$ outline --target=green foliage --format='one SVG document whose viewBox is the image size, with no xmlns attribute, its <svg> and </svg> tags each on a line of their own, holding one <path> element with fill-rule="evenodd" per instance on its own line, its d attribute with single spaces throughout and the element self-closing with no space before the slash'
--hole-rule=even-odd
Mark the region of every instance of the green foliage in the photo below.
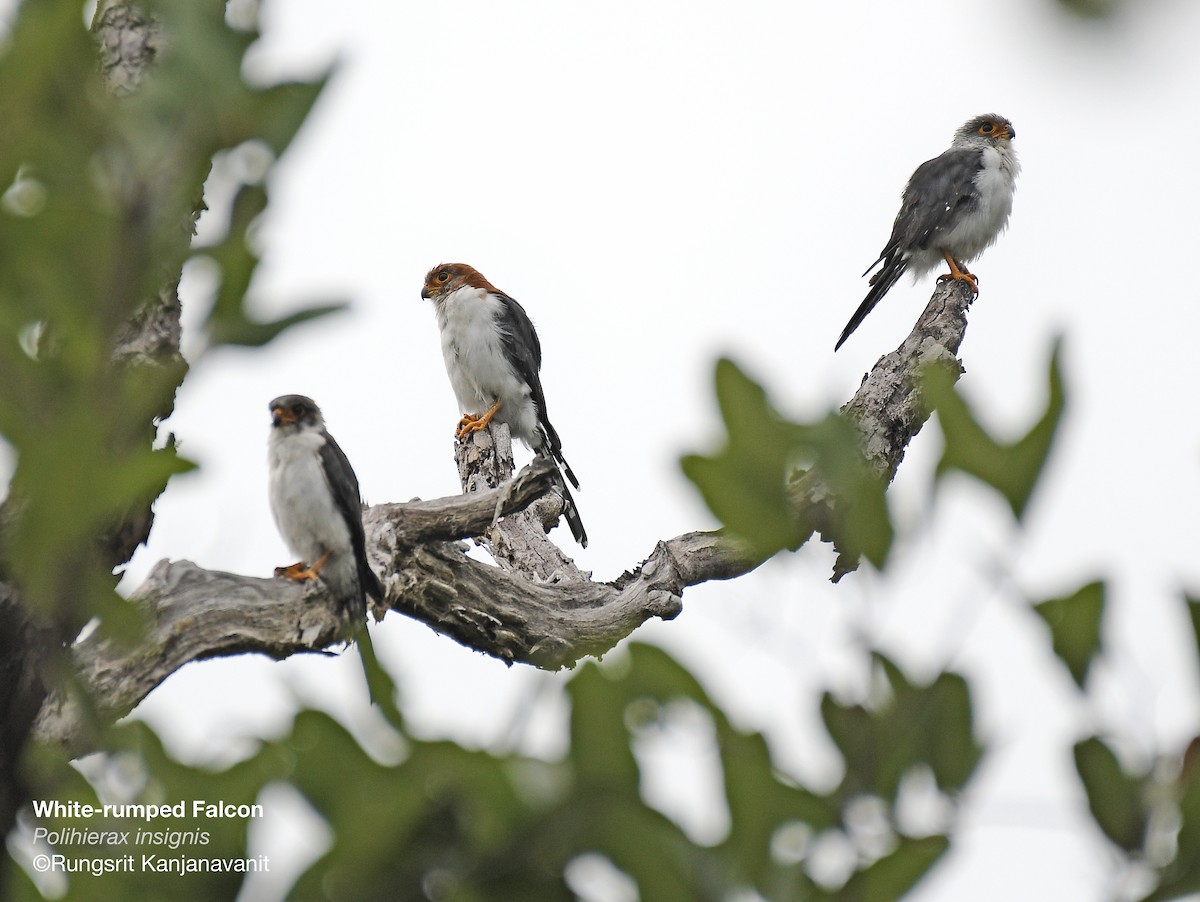
<svg viewBox="0 0 1200 902">
<path fill-rule="evenodd" d="M 386 676 L 367 651 L 366 673 L 395 733 L 396 753 L 385 760 L 371 756 L 339 722 L 321 712 L 301 711 L 287 736 L 264 743 L 245 761 L 217 772 L 176 762 L 143 724 L 119 725 L 106 738 L 108 750 L 89 763 L 106 801 L 164 803 L 202 799 L 250 805 L 274 782 L 287 782 L 307 798 L 332 829 L 333 845 L 298 881 L 293 898 L 551 900 L 574 898 L 565 871 L 580 854 L 599 854 L 634 880 L 643 899 L 727 899 L 751 890 L 767 900 L 890 900 L 902 897 L 950 848 L 948 834 L 908 835 L 899 816 L 907 778 L 927 772 L 951 808 L 981 761 L 967 682 L 953 672 L 915 683 L 881 653 L 872 657 L 875 691 L 852 703 L 824 693 L 819 711 L 844 764 L 840 781 L 825 791 L 803 786 L 774 762 L 764 735 L 738 729 L 691 675 L 658 649 L 633 643 L 611 665 L 585 664 L 569 683 L 570 742 L 562 761 L 550 762 L 415 737 L 407 732 Z M 158 496 L 169 477 L 190 467 L 170 446 L 153 450 L 154 420 L 167 414 L 186 366 L 173 355 L 131 368 L 113 363 L 113 350 L 127 324 L 161 302 L 194 249 L 190 231 L 214 154 L 250 147 L 276 159 L 294 138 L 320 92 L 321 83 L 254 87 L 241 78 L 243 55 L 258 35 L 229 28 L 221 2 L 141 3 L 172 37 L 140 90 L 119 100 L 106 91 L 76 5 L 24 0 L 0 61 L 0 188 L 0 428 L 18 454 L 0 562 L 35 611 L 70 622 L 100 613 L 109 628 L 129 612 L 111 590 L 110 561 L 93 540 Z M 837 415 L 802 424 L 779 415 L 760 386 L 727 360 L 717 364 L 716 391 L 729 440 L 716 455 L 685 457 L 683 467 L 719 518 L 765 555 L 798 547 L 819 525 L 844 550 L 884 566 L 893 540 L 883 481 L 865 465 L 853 425 Z M 1144 770 L 1127 770 L 1107 741 L 1088 736 L 1075 745 L 1075 763 L 1097 826 L 1131 862 L 1153 862 L 1157 883 L 1146 900 L 1165 900 L 1200 890 L 1200 766 L 1161 755 Z M 1065 402 L 1057 347 L 1050 362 L 1047 408 L 1024 438 L 1005 444 L 989 435 L 943 375 L 927 383 L 947 441 L 939 475 L 957 469 L 996 487 L 1021 519 L 1048 455 Z M 709 724 L 730 829 L 708 845 L 643 799 L 639 742 L 668 735 L 681 705 Z M 264 170 L 239 183 L 217 238 L 200 250 L 220 274 L 214 306 L 201 326 L 212 344 L 262 345 L 290 326 L 340 308 L 329 303 L 264 323 L 249 315 L 244 300 L 258 262 L 248 237 L 268 204 Z M 69 878 L 69 899 L 233 898 L 242 886 L 239 874 L 157 874 L 135 871 Z M 1105 587 L 1095 582 L 1071 596 L 1037 604 L 1058 655 L 1082 689 L 1099 647 Z M 25 778 L 45 798 L 96 803 L 99 791 L 56 754 L 40 749 L 25 760 Z M 183 849 L 187 857 L 246 855 L 247 820 L 239 817 L 202 821 L 190 816 L 153 824 L 154 829 L 207 831 L 204 846 Z M 819 877 L 810 842 L 782 843 L 781 837 L 837 836 L 856 853 L 844 880 Z M 833 498 L 831 523 L 795 508 L 796 484 L 816 477 Z M 865 801 L 879 810 L 887 842 L 867 845 L 857 836 L 853 811 Z M 14 869 L 0 895 L 15 899 L 41 898 L 28 876 Z M 157 840 L 130 852 L 180 855 Z M 1188 603 L 1200 647 L 1200 606 Z M 77 827 L 78 819 L 50 819 L 45 827 Z"/>
<path fill-rule="evenodd" d="M 1118 849 L 1127 866 L 1146 868 L 1157 883 L 1141 902 L 1164 902 L 1200 892 L 1200 769 L 1197 765 L 1200 738 L 1194 739 L 1182 758 L 1176 753 L 1158 752 L 1144 766 L 1132 767 L 1122 762 L 1110 741 L 1091 735 L 1075 743 L 1073 751 L 1076 770 L 1086 794 L 1089 811 L 1099 831 Z M 1087 696 L 1092 694 L 1085 677 L 1092 658 L 1102 653 L 1098 640 L 1104 607 L 1104 584 L 1092 582 L 1066 598 L 1037 605 L 1037 611 L 1047 622 L 1059 657 Z M 1196 625 L 1197 605 L 1191 598 L 1184 602 Z M 1130 737 L 1130 745 L 1145 746 L 1145 736 Z"/>
<path fill-rule="evenodd" d="M 1109 839 L 1127 852 L 1136 852 L 1142 848 L 1146 830 L 1148 814 L 1143 801 L 1146 795 L 1146 778 L 1126 774 L 1112 749 L 1099 738 L 1091 737 L 1074 745 L 1074 756 L 1076 767 L 1087 794 L 1089 807 L 1097 824 Z"/>
<path fill-rule="evenodd" d="M 1188 595 L 1185 599 L 1186 608 L 1192 626 L 1193 634 L 1198 652 L 1200 652 L 1200 599 Z"/>
<path fill-rule="evenodd" d="M 1087 19 L 1097 20 L 1112 18 L 1121 5 L 1119 0 L 1058 0 L 1063 8 L 1074 14 Z"/>
<path fill-rule="evenodd" d="M 55 846 L 53 850 L 73 858 L 115 858 L 132 853 L 138 866 L 127 872 L 67 875 L 71 902 L 104 902 L 115 899 L 234 899 L 244 874 L 211 872 L 158 874 L 141 868 L 143 854 L 172 860 L 179 857 L 239 857 L 245 855 L 248 819 L 240 817 L 199 819 L 192 816 L 192 800 L 221 801 L 234 805 L 253 804 L 265 782 L 281 770 L 279 758 L 264 754 L 220 773 L 181 764 L 165 752 L 157 736 L 144 724 L 132 723 L 112 732 L 110 750 L 103 757 L 100 782 L 107 788 L 103 799 L 81 775 L 52 751 L 36 750 L 26 757 L 26 769 L 38 787 L 53 787 L 53 800 L 98 806 L 104 803 L 174 805 L 184 800 L 187 816 L 149 819 L 138 816 L 39 818 L 37 824 L 53 831 L 80 829 L 99 831 L 129 831 L 128 843 L 96 844 L 74 841 Z M 42 899 L 27 877 L 15 875 L 4 898 L 18 900 Z M 179 834 L 199 830 L 208 835 L 180 843 Z M 214 781 L 219 779 L 220 795 L 214 794 Z M 175 837 L 148 834 L 175 833 Z"/>
<path fill-rule="evenodd" d="M 879 653 L 874 659 L 886 686 L 886 697 L 874 705 L 841 705 L 827 692 L 821 702 L 823 721 L 848 766 L 839 791 L 844 800 L 865 793 L 894 804 L 901 780 L 919 762 L 932 770 L 940 789 L 951 794 L 962 789 L 984 751 L 974 738 L 968 689 L 962 676 L 943 672 L 929 686 L 918 686 L 908 681 L 895 664 Z"/>
<path fill-rule="evenodd" d="M 833 831 L 856 843 L 847 811 L 866 788 L 881 786 L 879 762 L 887 762 L 887 796 L 894 794 L 895 776 L 920 766 L 932 769 L 943 789 L 955 791 L 965 783 L 980 752 L 970 730 L 969 700 L 960 677 L 944 673 L 927 686 L 913 684 L 886 658 L 874 658 L 889 687 L 887 698 L 855 714 L 863 733 L 847 745 L 834 733 L 846 762 L 842 784 L 827 794 L 804 788 L 778 769 L 761 734 L 738 730 L 689 673 L 659 649 L 635 643 L 612 665 L 585 664 L 566 687 L 571 706 L 569 747 L 561 762 L 464 749 L 450 742 L 424 740 L 399 732 L 389 761 L 370 756 L 336 720 L 315 711 L 299 713 L 288 736 L 263 744 L 250 758 L 221 772 L 182 765 L 166 754 L 154 734 L 137 722 L 115 728 L 102 772 L 119 773 L 120 802 L 171 804 L 199 798 L 252 805 L 268 784 L 285 781 L 300 791 L 332 828 L 333 846 L 301 877 L 290 898 L 380 899 L 567 900 L 574 898 L 564 876 L 571 861 L 585 853 L 600 854 L 635 881 L 642 899 L 726 899 L 750 887 L 769 900 L 892 900 L 904 895 L 949 847 L 946 836 L 906 836 L 888 818 L 891 843 L 883 854 L 861 848 L 858 863 L 841 886 L 817 884 L 810 872 L 809 851 L 782 857 L 774 850 L 780 832 L 801 825 L 812 834 Z M 643 801 L 637 745 L 648 737 L 672 738 L 672 713 L 684 705 L 701 714 L 720 765 L 730 830 L 716 844 L 699 844 L 677 823 Z M 241 884 L 238 874 L 157 875 L 139 872 L 69 877 L 71 899 L 157 898 L 167 893 L 183 898 L 234 898 Z M 152 829 L 209 831 L 207 843 L 182 850 L 188 857 L 246 855 L 246 818 L 198 819 L 155 821 Z M 96 790 L 55 755 L 39 754 L 28 762 L 37 784 L 55 786 L 56 799 L 97 803 Z M 13 899 L 39 898 L 27 877 L 18 871 L 8 889 Z M 142 846 L 106 850 L 113 853 L 178 855 L 181 851 Z M 40 819 L 38 824 L 53 829 L 78 825 L 77 819 Z M 897 734 L 906 717 L 911 738 Z M 956 726 L 934 730 L 938 717 Z M 77 846 L 57 851 L 86 854 Z"/>
<path fill-rule="evenodd" d="M 114 362 L 114 349 L 129 324 L 169 300 L 191 242 L 192 226 L 214 153 L 254 141 L 277 157 L 294 137 L 321 89 L 321 83 L 254 87 L 241 78 L 242 55 L 258 35 L 229 28 L 221 2 L 142 4 L 173 38 L 158 54 L 140 89 L 122 98 L 107 91 L 95 41 L 82 24 L 78 4 L 31 0 L 22 4 L 0 62 L 0 117 L 6 124 L 0 149 L 0 248 L 0 433 L 18 455 L 0 547 L 4 576 L 20 585 L 26 605 L 46 618 L 77 627 L 92 615 L 103 614 L 110 629 L 122 605 L 112 591 L 111 569 L 127 555 L 100 546 L 95 537 L 121 531 L 117 524 L 145 514 L 170 477 L 193 466 L 176 454 L 173 444 L 154 448 L 155 420 L 168 415 L 187 365 L 169 344 L 144 363 Z M 246 186 L 235 204 L 224 239 L 214 254 L 222 274 L 220 297 L 204 327 L 216 342 L 263 343 L 288 326 L 333 308 L 303 311 L 273 323 L 255 323 L 245 312 L 245 293 L 256 262 L 246 236 L 266 201 L 262 187 Z M 117 634 L 132 636 L 128 622 Z"/>
<path fill-rule="evenodd" d="M 1049 630 L 1054 652 L 1066 666 L 1075 682 L 1083 688 L 1093 658 L 1101 651 L 1101 622 L 1105 607 L 1106 589 L 1104 582 L 1095 581 L 1088 584 L 1066 597 L 1047 600 L 1035 605 L 1033 609 L 1041 618 Z"/>
<path fill-rule="evenodd" d="M 877 567 L 884 566 L 894 536 L 886 502 L 886 479 L 872 470 L 860 448 L 860 434 L 853 423 L 835 412 L 807 424 L 786 419 L 769 403 L 766 390 L 727 359 L 717 363 L 715 381 L 718 404 L 728 434 L 724 447 L 712 455 L 686 455 L 681 462 L 685 475 L 696 485 L 711 510 L 727 528 L 765 557 L 802 545 L 817 528 L 850 560 L 863 555 Z M 1048 457 L 1066 403 L 1057 344 L 1049 362 L 1047 407 L 1024 437 L 1007 444 L 990 436 L 955 389 L 953 374 L 936 366 L 926 372 L 923 387 L 931 407 L 937 410 L 945 441 L 938 476 L 957 470 L 971 475 L 1000 491 L 1020 520 Z M 829 500 L 818 508 L 796 499 L 816 479 Z"/>
<path fill-rule="evenodd" d="M 932 407 L 936 410 L 945 441 L 943 455 L 938 465 L 939 476 L 955 470 L 969 474 L 995 489 L 1007 500 L 1016 518 L 1021 519 L 1050 452 L 1065 405 L 1065 397 L 1060 360 L 1061 343 L 1056 343 L 1051 355 L 1048 374 L 1048 396 L 1045 410 L 1027 433 L 1015 442 L 1007 443 L 993 438 L 979 422 L 966 402 L 954 389 L 956 375 L 941 367 L 932 367 L 926 371 L 924 388 Z"/>
<path fill-rule="evenodd" d="M 891 544 L 892 529 L 884 496 L 886 484 L 867 464 L 858 447 L 858 433 L 850 423 L 836 413 L 809 424 L 786 420 L 770 403 L 765 390 L 728 359 L 717 363 L 715 378 L 717 401 L 729 436 L 724 448 L 714 455 L 686 455 L 681 462 L 684 473 L 697 486 L 713 513 L 734 533 L 751 544 L 764 558 L 782 549 L 794 549 L 808 539 L 817 524 L 797 506 L 788 488 L 808 472 L 817 473 L 839 504 L 835 507 L 830 536 L 843 552 L 866 556 L 874 565 L 882 567 Z M 800 465 L 812 470 L 796 470 Z"/>
<path fill-rule="evenodd" d="M 1175 837 L 1176 853 L 1171 861 L 1160 870 L 1160 882 L 1157 888 L 1145 898 L 1144 902 L 1160 902 L 1200 893 L 1200 767 L 1194 757 L 1198 739 L 1193 739 L 1176 782 L 1164 787 L 1176 801 L 1179 829 Z"/>
</svg>

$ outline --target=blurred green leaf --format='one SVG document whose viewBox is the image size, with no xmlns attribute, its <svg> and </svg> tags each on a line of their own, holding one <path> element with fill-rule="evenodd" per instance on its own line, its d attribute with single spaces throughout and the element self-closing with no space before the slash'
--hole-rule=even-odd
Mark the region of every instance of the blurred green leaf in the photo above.
<svg viewBox="0 0 1200 902">
<path fill-rule="evenodd" d="M 750 887 L 765 899 L 856 900 L 894 898 L 914 883 L 946 848 L 941 836 L 917 840 L 897 834 L 894 852 L 858 867 L 843 890 L 832 893 L 815 887 L 798 862 L 776 862 L 771 848 L 780 829 L 805 823 L 813 832 L 838 828 L 842 795 L 825 796 L 799 786 L 777 771 L 761 734 L 738 731 L 690 673 L 660 649 L 632 642 L 616 663 L 583 667 L 570 681 L 571 741 L 560 760 L 548 762 L 512 754 L 467 749 L 450 742 L 423 740 L 396 730 L 389 740 L 375 732 L 370 755 L 338 721 L 321 712 L 300 711 L 286 736 L 260 744 L 245 760 L 220 770 L 188 766 L 172 759 L 145 725 L 134 722 L 113 728 L 108 753 L 90 765 L 89 774 L 115 774 L 131 801 L 167 803 L 204 798 L 245 805 L 260 799 L 264 787 L 283 781 L 296 788 L 330 827 L 333 845 L 300 878 L 288 898 L 455 899 L 571 900 L 565 876 L 568 863 L 586 852 L 600 855 L 632 879 L 643 899 L 723 900 Z M 731 817 L 729 836 L 714 845 L 697 844 L 676 822 L 644 802 L 634 744 L 660 713 L 682 702 L 702 709 L 711 719 Z M 136 873 L 72 880 L 71 899 L 158 898 L 165 892 L 188 898 L 232 898 L 244 890 L 239 875 L 160 875 Z M 31 756 L 28 775 L 40 785 L 54 784 L 57 799 L 95 799 L 95 792 L 56 753 Z M 246 847 L 248 822 L 243 817 L 199 822 L 192 817 L 163 827 L 213 830 L 203 855 L 238 857 Z M 919 699 L 924 692 L 893 670 L 886 678 L 896 698 Z M 11 880 L 12 899 L 37 898 L 27 878 L 20 873 Z M 904 700 L 886 716 L 895 721 L 914 712 Z M 930 716 L 940 708 L 936 701 L 926 706 Z M 953 730 L 944 741 L 962 741 Z"/>
<path fill-rule="evenodd" d="M 827 729 L 843 758 L 846 770 L 839 791 L 845 801 L 863 793 L 893 803 L 903 777 L 921 764 L 930 767 L 941 789 L 953 792 L 963 788 L 984 752 L 974 736 L 970 698 L 966 683 L 958 674 L 942 673 L 930 684 L 922 686 L 910 682 L 889 658 L 875 652 L 874 659 L 886 679 L 889 690 L 888 697 L 870 705 L 840 703 L 828 692 L 822 696 L 821 713 Z"/>
<path fill-rule="evenodd" d="M 284 331 L 296 325 L 347 309 L 347 304 L 340 302 L 306 308 L 276 320 L 264 322 L 253 318 L 246 309 L 246 296 L 260 259 L 252 250 L 249 234 L 267 204 L 267 192 L 261 185 L 251 184 L 239 188 L 233 201 L 226 236 L 220 243 L 202 251 L 219 267 L 220 281 L 215 302 L 208 318 L 209 339 L 213 345 L 234 345 L 255 347 L 267 344 Z"/>
<path fill-rule="evenodd" d="M 941 835 L 920 838 L 902 837 L 896 849 L 852 876 L 838 894 L 838 898 L 860 902 L 893 902 L 904 896 L 928 871 L 949 848 L 949 840 Z"/>
<path fill-rule="evenodd" d="M 1101 627 L 1107 589 L 1103 582 L 1097 581 L 1085 585 L 1071 595 L 1034 604 L 1034 609 L 1049 629 L 1054 652 L 1066 666 L 1075 682 L 1083 688 L 1092 660 L 1101 651 Z"/>
<path fill-rule="evenodd" d="M 608 785 L 631 787 L 637 783 L 638 770 L 623 723 L 629 700 L 624 693 L 614 692 L 613 679 L 594 663 L 588 662 L 579 668 L 568 689 L 572 705 L 570 735 L 580 779 L 596 785 L 599 790 Z"/>
<path fill-rule="evenodd" d="M 1066 10 L 1081 17 L 1095 20 L 1111 18 L 1119 7 L 1119 0 L 1058 0 Z"/>
<path fill-rule="evenodd" d="M 855 556 L 864 555 L 877 567 L 882 565 L 894 538 L 885 500 L 885 483 L 871 470 L 861 452 L 858 431 L 850 422 L 835 413 L 811 424 L 794 423 L 781 416 L 768 401 L 765 389 L 725 358 L 716 367 L 716 394 L 728 437 L 724 448 L 714 455 L 686 455 L 680 462 L 685 475 L 697 486 L 712 512 L 734 533 L 751 544 L 764 557 L 783 549 L 795 549 L 807 539 L 817 524 L 805 521 L 788 491 L 788 480 L 796 478 L 796 467 L 804 463 L 823 481 L 834 498 L 832 523 L 821 524 L 841 550 Z"/>
<path fill-rule="evenodd" d="M 780 779 L 772 762 L 765 738 L 760 734 L 743 734 L 726 728 L 720 732 L 720 751 L 724 774 L 724 784 L 731 822 L 724 848 L 742 871 L 759 886 L 768 886 L 772 873 L 771 842 L 780 827 L 791 822 L 801 822 L 817 830 L 835 827 L 840 821 L 836 807 L 830 799 Z"/>
<path fill-rule="evenodd" d="M 137 90 L 119 97 L 106 89 L 95 38 L 85 29 L 78 6 L 33 0 L 20 5 L 0 57 L 0 116 L 7 125 L 0 152 L 0 248 L 0 432 L 18 455 L 0 550 L 4 573 L 20 587 L 25 603 L 69 632 L 97 614 L 108 616 L 115 633 L 129 634 L 131 621 L 113 593 L 112 568 L 127 559 L 128 549 L 118 541 L 102 547 L 96 536 L 123 535 L 121 523 L 130 522 L 127 542 L 136 542 L 151 503 L 172 476 L 192 467 L 170 448 L 155 450 L 156 421 L 170 414 L 175 391 L 188 367 L 169 345 L 152 364 L 114 364 L 114 346 L 129 324 L 169 298 L 191 246 L 193 226 L 215 152 L 260 143 L 268 164 L 288 148 L 325 83 L 254 86 L 242 78 L 242 59 L 258 34 L 230 29 L 222 2 L 142 3 L 129 17 L 156 16 L 167 39 L 156 41 L 152 64 Z M 258 184 L 238 191 L 221 262 L 224 279 L 209 331 L 222 341 L 259 345 L 293 325 L 341 308 L 330 304 L 300 311 L 271 322 L 258 322 L 246 312 L 246 294 L 256 261 L 246 239 L 267 200 Z"/>
<path fill-rule="evenodd" d="M 1185 596 L 1185 602 L 1192 627 L 1197 652 L 1200 653 L 1200 599 L 1190 596 Z"/>
<path fill-rule="evenodd" d="M 306 308 L 272 321 L 262 322 L 239 316 L 232 316 L 214 324 L 211 336 L 214 344 L 222 344 L 255 347 L 264 345 L 275 339 L 283 332 L 297 325 L 349 309 L 345 303 L 340 302 Z"/>
<path fill-rule="evenodd" d="M 1124 771 L 1115 755 L 1103 741 L 1095 736 L 1075 744 L 1074 753 L 1076 767 L 1087 794 L 1089 808 L 1097 824 L 1108 838 L 1126 852 L 1138 853 L 1143 847 L 1148 815 L 1143 802 L 1145 778 L 1131 775 Z"/>
<path fill-rule="evenodd" d="M 91 769 L 106 786 L 103 799 L 59 753 L 36 747 L 24 760 L 26 776 L 34 786 L 54 786 L 52 799 L 97 806 L 103 803 L 173 805 L 184 802 L 185 817 L 170 816 L 149 820 L 139 816 L 86 819 L 41 817 L 36 824 L 54 830 L 68 829 L 129 831 L 128 843 L 97 845 L 73 840 L 55 845 L 54 851 L 73 859 L 134 855 L 138 866 L 130 871 L 67 874 L 69 899 L 73 902 L 107 902 L 114 899 L 233 899 L 246 875 L 221 871 L 159 874 L 140 868 L 143 854 L 172 859 L 182 856 L 232 858 L 246 856 L 248 819 L 239 817 L 215 818 L 193 817 L 193 799 L 247 806 L 256 802 L 264 784 L 278 774 L 280 761 L 263 754 L 221 772 L 183 764 L 166 753 L 159 738 L 145 724 L 133 721 L 111 730 L 108 737 L 109 748 L 100 767 Z M 14 869 L 4 898 L 23 901 L 43 899 L 22 871 Z M 183 843 L 179 834 L 200 830 L 207 834 L 206 841 L 198 841 L 194 833 Z"/>
<path fill-rule="evenodd" d="M 1164 902 L 1200 893 L 1200 758 L 1197 754 L 1198 739 L 1194 739 L 1185 753 L 1177 787 L 1179 815 L 1180 820 L 1178 832 L 1175 839 L 1175 854 L 1173 860 L 1161 869 L 1160 882 L 1154 891 L 1144 898 L 1143 902 Z"/>
<path fill-rule="evenodd" d="M 962 471 L 993 487 L 1006 498 L 1017 520 L 1021 519 L 1050 452 L 1066 404 L 1060 361 L 1061 345 L 1060 341 L 1054 344 L 1049 364 L 1047 406 L 1038 420 L 1024 436 L 1012 443 L 999 442 L 987 432 L 955 389 L 955 378 L 943 367 L 930 367 L 925 372 L 925 391 L 938 417 L 946 442 L 937 470 L 939 478 L 954 470 Z"/>
<path fill-rule="evenodd" d="M 884 480 L 871 469 L 860 447 L 861 433 L 851 421 L 837 413 L 831 413 L 824 420 L 800 427 L 802 439 L 796 451 L 813 461 L 813 469 L 834 497 L 832 521 L 825 527 L 833 532 L 830 537 L 840 551 L 854 558 L 865 556 L 877 569 L 884 566 L 894 535 L 885 495 L 887 486 Z"/>
<path fill-rule="evenodd" d="M 684 473 L 699 489 L 713 513 L 735 533 L 751 543 L 765 555 L 800 544 L 810 531 L 803 528 L 784 491 L 789 470 L 794 461 L 796 444 L 801 440 L 800 430 L 777 413 L 768 401 L 764 389 L 746 375 L 731 360 L 723 359 L 717 363 L 715 379 L 718 404 L 729 435 L 724 450 L 712 456 L 686 455 L 681 462 Z"/>
</svg>

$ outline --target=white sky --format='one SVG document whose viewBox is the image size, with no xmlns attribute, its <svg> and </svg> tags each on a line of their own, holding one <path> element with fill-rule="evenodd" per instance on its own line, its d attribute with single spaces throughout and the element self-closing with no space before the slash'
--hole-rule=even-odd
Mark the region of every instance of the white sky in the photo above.
<svg viewBox="0 0 1200 902">
<path fill-rule="evenodd" d="M 606 580 L 644 559 L 658 539 L 714 524 L 676 466 L 681 452 L 706 449 L 719 434 L 710 383 L 715 356 L 728 353 L 766 382 L 783 410 L 813 416 L 851 396 L 865 370 L 906 335 L 933 286 L 901 281 L 836 356 L 832 343 L 867 288 L 860 275 L 885 243 L 905 179 L 972 114 L 997 111 L 1013 120 L 1022 167 L 1010 230 L 973 268 L 982 279 L 964 349 L 964 389 L 995 428 L 1016 431 L 1038 412 L 1051 337 L 1065 330 L 1070 406 L 1060 444 L 1021 536 L 988 491 L 954 480 L 929 511 L 922 502 L 938 449 L 933 430 L 913 443 L 891 497 L 906 534 L 887 579 L 866 570 L 830 587 L 828 547 L 812 547 L 736 582 L 688 590 L 682 617 L 635 633 L 677 653 L 743 727 L 766 730 L 783 768 L 828 786 L 840 766 L 815 713 L 819 688 L 861 688 L 856 639 L 867 634 L 921 678 L 948 664 L 969 674 L 991 755 L 976 780 L 959 846 L 912 897 L 920 902 L 1109 899 L 1115 878 L 1105 846 L 1085 821 L 1069 755 L 1072 740 L 1090 730 L 1120 732 L 1134 761 L 1184 745 L 1200 711 L 1178 588 L 1196 584 L 1200 430 L 1191 408 L 1197 320 L 1192 209 L 1200 189 L 1197 171 L 1200 7 L 1180 0 L 1137 1 L 1115 24 L 1077 23 L 1049 0 L 876 2 L 467 2 L 399 4 L 268 2 L 256 75 L 309 74 L 336 57 L 339 72 L 271 185 L 273 203 L 259 234 L 265 259 L 252 293 L 264 317 L 334 296 L 353 301 L 353 313 L 295 330 L 265 352 L 216 351 L 197 364 L 169 424 L 202 472 L 175 480 L 159 503 L 155 534 L 130 567 L 131 587 L 163 556 L 258 576 L 289 560 L 266 503 L 267 401 L 288 391 L 315 397 L 373 503 L 457 493 L 450 432 L 459 415 L 444 372 L 432 309 L 418 298 L 424 272 L 438 262 L 467 261 L 526 306 L 542 334 L 548 408 L 583 488 L 577 497 L 592 543 L 576 560 Z M 394 614 L 374 633 L 420 731 L 481 745 L 513 744 L 542 755 L 561 749 L 564 706 L 547 687 L 569 677 L 501 666 Z M 293 696 L 368 721 L 351 656 L 275 663 L 254 657 L 188 666 L 139 709 L 186 759 L 228 756 L 230 740 L 284 729 Z M 1021 600 L 1064 592 L 1097 575 L 1113 579 L 1100 704 L 1078 706 Z M 705 762 L 685 740 L 670 770 L 696 782 L 649 781 L 702 839 L 720 836 L 722 813 L 704 801 Z M 200 303 L 204 278 L 186 281 L 184 303 Z"/>
</svg>

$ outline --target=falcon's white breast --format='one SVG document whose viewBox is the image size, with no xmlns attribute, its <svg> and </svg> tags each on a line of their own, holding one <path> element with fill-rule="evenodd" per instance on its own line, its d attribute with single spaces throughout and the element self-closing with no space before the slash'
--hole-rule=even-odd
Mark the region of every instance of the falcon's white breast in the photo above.
<svg viewBox="0 0 1200 902">
<path fill-rule="evenodd" d="M 464 286 L 435 300 L 443 355 L 448 375 L 457 400 L 464 414 L 482 415 L 498 400 L 502 404 L 494 419 L 508 424 L 513 435 L 533 445 L 538 435 L 537 412 L 531 398 L 529 387 L 516 373 L 506 353 L 500 323 L 503 310 L 501 300 L 482 288 Z"/>
</svg>

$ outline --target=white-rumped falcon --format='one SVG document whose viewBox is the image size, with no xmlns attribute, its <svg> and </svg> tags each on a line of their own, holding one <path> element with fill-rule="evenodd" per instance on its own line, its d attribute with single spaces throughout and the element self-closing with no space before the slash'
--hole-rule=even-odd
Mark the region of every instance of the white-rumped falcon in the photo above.
<svg viewBox="0 0 1200 902">
<path fill-rule="evenodd" d="M 842 332 L 834 348 L 838 349 L 905 271 L 911 271 L 916 279 L 946 261 L 951 271 L 940 278 L 964 281 L 977 293 L 977 280 L 965 267 L 994 241 L 1005 228 L 1010 214 L 1019 165 L 1011 142 L 1016 133 L 1008 119 L 992 113 L 973 117 L 955 132 L 950 149 L 918 167 L 906 186 L 890 238 L 877 260 L 863 273 L 864 277 L 882 262 L 882 267 L 870 280 L 870 290 Z"/>
<path fill-rule="evenodd" d="M 303 560 L 275 570 L 275 576 L 296 580 L 322 579 L 354 622 L 362 624 L 366 613 L 366 594 L 382 602 L 385 591 L 367 561 L 359 484 L 346 455 L 326 429 L 320 409 L 310 398 L 300 395 L 284 395 L 269 402 L 273 425 L 268 442 L 269 494 L 273 517 L 289 549 Z"/>
<path fill-rule="evenodd" d="M 470 265 L 457 263 L 437 265 L 427 274 L 420 297 L 434 301 L 443 354 L 450 382 L 463 414 L 456 433 L 460 439 L 487 426 L 492 420 L 507 424 L 512 434 L 538 453 L 548 455 L 576 489 L 579 483 L 563 456 L 560 437 L 547 416 L 545 398 L 539 375 L 542 358 L 540 342 L 530 318 L 518 302 L 495 287 Z M 588 539 L 573 498 L 565 483 L 561 485 L 564 501 L 564 515 L 577 542 L 585 548 Z"/>
</svg>

